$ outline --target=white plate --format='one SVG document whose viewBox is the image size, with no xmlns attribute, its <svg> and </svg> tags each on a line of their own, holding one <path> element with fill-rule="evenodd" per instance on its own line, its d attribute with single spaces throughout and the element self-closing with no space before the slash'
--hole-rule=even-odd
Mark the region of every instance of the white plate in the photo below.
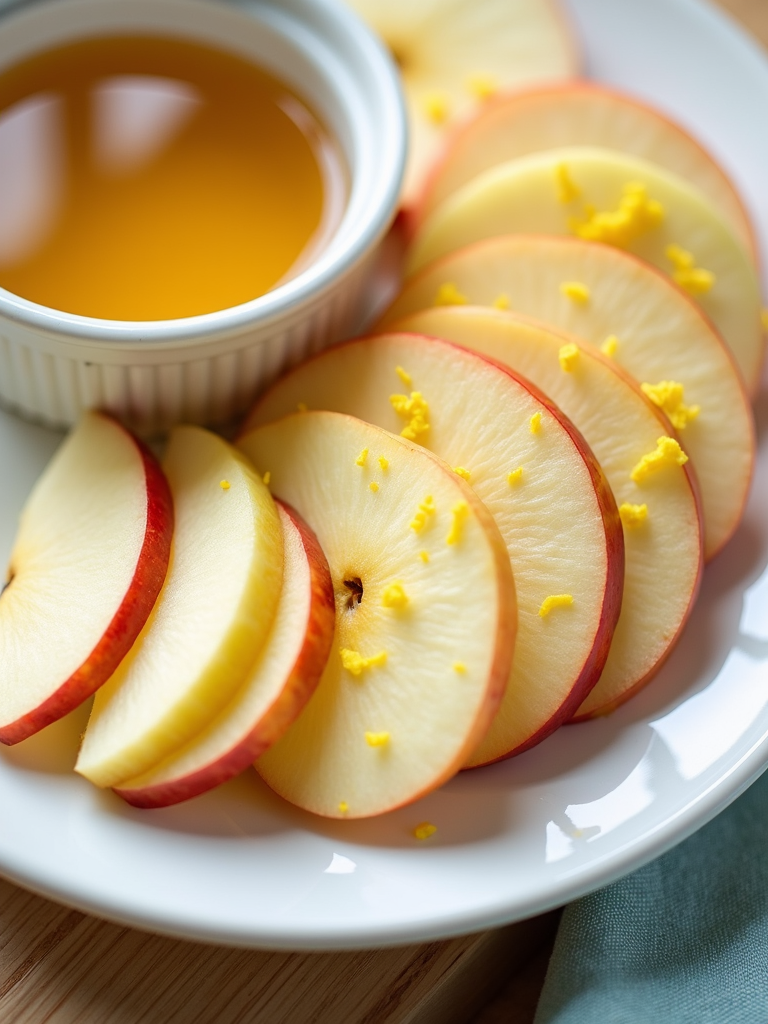
<svg viewBox="0 0 768 1024">
<path fill-rule="evenodd" d="M 375 821 L 336 823 L 315 819 L 283 803 L 262 785 L 253 771 L 215 792 L 175 808 L 149 812 L 132 809 L 110 793 L 100 793 L 70 772 L 83 713 L 0 755 L 0 870 L 11 879 L 54 898 L 110 918 L 177 935 L 236 944 L 284 948 L 360 947 L 432 939 L 512 921 L 564 903 L 637 867 L 675 844 L 711 818 L 760 774 L 768 761 L 768 453 L 765 392 L 758 401 L 761 446 L 754 492 L 740 534 L 705 574 L 703 592 L 681 642 L 660 676 L 638 697 L 609 718 L 563 729 L 533 751 L 504 764 L 464 774 L 420 803 Z M 753 207 L 764 249 L 768 240 L 768 191 L 764 186 L 768 155 L 768 64 L 755 46 L 712 9 L 692 0 L 570 0 L 594 76 L 654 101 L 696 130 L 727 165 Z M 0 413 L 0 561 L 11 546 L 17 511 L 57 441 L 56 436 Z M 415 842 L 410 829 L 425 819 L 438 825 L 438 835 L 424 843 Z"/>
</svg>

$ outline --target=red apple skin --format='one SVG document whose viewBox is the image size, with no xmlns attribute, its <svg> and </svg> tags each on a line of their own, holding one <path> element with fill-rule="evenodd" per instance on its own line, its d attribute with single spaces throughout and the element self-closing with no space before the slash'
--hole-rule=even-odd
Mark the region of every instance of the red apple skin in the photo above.
<svg viewBox="0 0 768 1024">
<path fill-rule="evenodd" d="M 566 97 L 576 94 L 601 96 L 608 93 L 614 100 L 627 106 L 647 110 L 651 109 L 658 120 L 664 122 L 679 135 L 684 136 L 712 164 L 717 167 L 721 177 L 731 193 L 736 206 L 741 210 L 744 224 L 748 227 L 751 241 L 751 254 L 759 265 L 759 250 L 753 222 L 740 194 L 727 173 L 704 146 L 680 125 L 655 107 L 651 108 L 645 103 L 596 83 L 583 80 L 555 82 L 528 90 L 505 90 L 486 100 L 480 111 L 462 120 L 448 133 L 438 157 L 432 164 L 423 182 L 418 195 L 409 207 L 402 212 L 402 228 L 407 239 L 411 240 L 426 217 L 428 198 L 436 181 L 440 178 L 447 156 L 453 149 L 464 145 L 464 137 L 477 117 L 493 116 L 493 112 L 511 104 L 524 105 L 552 95 Z"/>
<path fill-rule="evenodd" d="M 188 800 L 212 789 L 241 773 L 282 736 L 303 709 L 319 683 L 332 646 L 335 622 L 335 599 L 329 567 L 324 553 L 314 533 L 300 515 L 289 505 L 276 499 L 298 530 L 309 562 L 311 595 L 309 617 L 304 642 L 282 690 L 271 706 L 240 742 L 223 756 L 192 773 L 164 783 L 138 789 L 115 788 L 115 792 L 131 805 L 141 808 L 159 808 Z"/>
<path fill-rule="evenodd" d="M 122 602 L 102 637 L 81 666 L 49 697 L 35 709 L 0 729 L 0 743 L 14 745 L 63 717 L 92 695 L 111 676 L 130 649 L 151 613 L 164 582 L 169 564 L 174 523 L 173 501 L 165 475 L 153 455 L 140 440 L 121 427 L 131 438 L 143 462 L 147 493 L 147 518 L 145 536 L 132 581 Z"/>
</svg>

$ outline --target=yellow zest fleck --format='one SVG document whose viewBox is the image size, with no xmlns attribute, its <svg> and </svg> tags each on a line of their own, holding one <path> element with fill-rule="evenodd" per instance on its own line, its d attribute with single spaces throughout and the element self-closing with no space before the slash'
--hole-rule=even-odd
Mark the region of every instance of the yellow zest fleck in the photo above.
<svg viewBox="0 0 768 1024">
<path fill-rule="evenodd" d="M 504 293 L 500 293 L 494 300 L 492 304 L 493 308 L 503 311 L 509 310 L 511 306 L 510 298 Z"/>
<path fill-rule="evenodd" d="M 229 490 L 231 486 L 229 481 L 225 479 L 222 479 L 219 484 L 220 488 L 225 491 Z"/>
<path fill-rule="evenodd" d="M 572 606 L 573 602 L 573 598 L 571 594 L 549 595 L 542 603 L 538 613 L 540 617 L 545 618 L 555 608 Z"/>
<path fill-rule="evenodd" d="M 490 98 L 498 92 L 498 82 L 493 76 L 486 74 L 472 74 L 466 81 L 466 86 L 468 93 L 477 99 L 482 101 Z"/>
<path fill-rule="evenodd" d="M 641 383 L 641 390 L 654 404 L 665 412 L 676 429 L 684 429 L 688 423 L 697 417 L 700 412 L 700 406 L 694 405 L 689 407 L 684 404 L 684 385 L 674 381 L 662 381 L 655 385 Z"/>
<path fill-rule="evenodd" d="M 631 479 L 638 484 L 654 472 L 666 466 L 683 466 L 688 460 L 688 456 L 684 453 L 676 440 L 667 436 L 662 436 L 657 441 L 657 446 L 654 451 L 642 457 L 631 473 Z"/>
<path fill-rule="evenodd" d="M 558 163 L 555 168 L 555 178 L 558 195 L 558 201 L 562 204 L 566 205 L 578 198 L 581 194 L 581 190 L 576 186 L 571 177 L 566 163 Z"/>
<path fill-rule="evenodd" d="M 560 347 L 558 356 L 561 369 L 565 372 L 573 372 L 578 361 L 580 351 L 578 347 L 575 343 L 568 343 Z"/>
<path fill-rule="evenodd" d="M 761 321 L 763 329 L 768 333 L 768 308 L 761 309 Z"/>
<path fill-rule="evenodd" d="M 448 118 L 450 110 L 450 106 L 447 96 L 443 93 L 435 92 L 424 97 L 423 104 L 423 109 L 426 116 L 433 124 L 440 125 L 444 123 Z"/>
<path fill-rule="evenodd" d="M 382 470 L 385 471 L 388 469 L 389 463 L 388 459 L 382 455 L 383 456 L 379 456 L 377 460 Z"/>
<path fill-rule="evenodd" d="M 590 300 L 590 290 L 586 285 L 580 282 L 571 281 L 561 283 L 560 290 L 562 294 L 574 302 L 579 305 L 585 305 Z"/>
<path fill-rule="evenodd" d="M 647 504 L 639 504 L 623 503 L 619 508 L 619 512 L 622 523 L 627 528 L 634 528 L 642 524 L 648 518 L 648 509 Z"/>
<path fill-rule="evenodd" d="M 413 829 L 413 834 L 416 839 L 420 841 L 426 840 L 437 832 L 437 827 L 428 822 L 423 822 Z"/>
<path fill-rule="evenodd" d="M 360 453 L 356 459 L 355 464 L 360 467 L 365 466 L 368 454 L 368 448 L 364 448 Z"/>
<path fill-rule="evenodd" d="M 402 367 L 398 365 L 395 367 L 395 371 L 398 376 L 402 382 L 405 386 L 410 388 L 412 384 L 412 379 L 410 374 Z"/>
<path fill-rule="evenodd" d="M 666 250 L 666 255 L 673 266 L 672 277 L 676 283 L 690 294 L 695 295 L 705 294 L 709 292 L 716 282 L 715 275 L 709 271 L 695 266 L 695 259 L 692 253 L 675 244 L 670 244 Z"/>
<path fill-rule="evenodd" d="M 434 500 L 432 496 L 427 496 L 419 505 L 416 513 L 409 525 L 416 533 L 420 533 L 426 525 L 428 518 L 436 513 L 436 508 Z"/>
<path fill-rule="evenodd" d="M 401 609 L 407 606 L 409 600 L 402 583 L 396 582 L 386 586 L 382 593 L 382 607 L 389 608 Z"/>
<path fill-rule="evenodd" d="M 450 530 L 446 538 L 446 544 L 451 545 L 457 544 L 461 538 L 463 525 L 469 515 L 469 507 L 466 501 L 461 500 L 452 507 L 452 513 L 453 519 Z"/>
<path fill-rule="evenodd" d="M 372 747 L 382 747 L 388 745 L 390 738 L 390 733 L 385 731 L 376 733 L 367 731 L 365 733 L 365 739 L 368 745 Z"/>
<path fill-rule="evenodd" d="M 469 482 L 471 476 L 471 472 L 465 468 L 461 466 L 453 467 L 453 472 L 465 480 Z"/>
<path fill-rule="evenodd" d="M 510 486 L 515 486 L 521 482 L 523 474 L 523 467 L 521 466 L 507 474 L 507 481 Z"/>
<path fill-rule="evenodd" d="M 369 483 L 369 488 L 373 493 L 377 493 L 379 490 L 379 484 L 375 481 L 373 481 Z"/>
<path fill-rule="evenodd" d="M 541 412 L 536 412 L 530 417 L 529 425 L 530 433 L 535 435 L 541 432 L 542 415 Z"/>
<path fill-rule="evenodd" d="M 429 563 L 429 555 L 427 551 L 426 550 L 422 550 L 419 554 L 420 559 L 425 563 Z"/>
<path fill-rule="evenodd" d="M 624 186 L 622 199 L 617 210 L 600 212 L 591 207 L 586 208 L 584 219 L 570 218 L 569 228 L 573 234 L 586 240 L 602 242 L 621 248 L 627 248 L 634 239 L 658 226 L 664 219 L 664 208 L 659 202 L 648 198 L 646 185 L 641 182 L 629 182 Z"/>
<path fill-rule="evenodd" d="M 461 674 L 465 674 L 467 670 L 466 669 L 466 665 L 462 662 L 453 662 L 453 669 L 456 673 Z"/>
<path fill-rule="evenodd" d="M 387 659 L 386 651 L 382 651 L 377 654 L 367 658 L 363 657 L 357 651 L 341 648 L 340 653 L 343 667 L 349 671 L 353 676 L 359 676 L 367 669 L 384 665 Z"/>
<path fill-rule="evenodd" d="M 300 412 L 306 412 L 308 408 L 306 403 L 300 401 L 297 405 L 297 410 Z"/>
<path fill-rule="evenodd" d="M 429 405 L 420 392 L 414 391 L 409 396 L 396 394 L 390 396 L 390 402 L 396 413 L 402 418 L 408 421 L 406 425 L 401 431 L 401 436 L 413 441 L 417 441 L 429 431 Z"/>
<path fill-rule="evenodd" d="M 460 292 L 454 283 L 446 282 L 441 285 L 436 294 L 432 305 L 440 306 L 466 305 L 468 301 L 467 297 Z"/>
<path fill-rule="evenodd" d="M 346 814 L 349 809 L 348 805 L 346 801 L 341 801 L 338 805 L 338 809 L 341 814 Z"/>
<path fill-rule="evenodd" d="M 269 486 L 271 479 L 271 471 L 266 471 L 263 476 L 263 482 L 265 486 Z"/>
<path fill-rule="evenodd" d="M 615 335 L 609 335 L 600 347 L 601 352 L 608 357 L 613 357 L 616 353 L 618 349 L 619 341 Z"/>
</svg>

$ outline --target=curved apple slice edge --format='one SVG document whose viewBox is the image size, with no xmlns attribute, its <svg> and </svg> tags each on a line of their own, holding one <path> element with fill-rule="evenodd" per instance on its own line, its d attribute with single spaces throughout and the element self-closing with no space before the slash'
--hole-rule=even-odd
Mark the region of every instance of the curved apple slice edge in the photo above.
<svg viewBox="0 0 768 1024">
<path fill-rule="evenodd" d="M 175 754 L 141 776 L 115 788 L 115 792 L 131 805 L 142 808 L 155 808 L 175 804 L 202 794 L 238 775 L 281 738 L 301 712 L 318 685 L 330 651 L 334 633 L 335 607 L 332 582 L 326 557 L 314 533 L 294 508 L 276 498 L 285 544 L 285 563 L 284 592 L 276 614 L 293 620 L 288 628 L 298 639 L 288 670 L 275 688 L 273 698 L 266 708 L 262 707 L 255 720 L 243 722 L 244 730 L 235 744 L 217 754 L 210 746 L 202 762 L 192 768 L 189 757 L 185 758 L 186 767 L 174 774 Z M 212 724 L 208 734 L 243 711 L 241 697 L 259 677 L 259 669 L 266 661 L 263 653 L 254 672 L 242 690 Z M 306 602 L 292 603 L 292 595 L 299 586 L 307 593 Z M 179 752 L 193 754 L 197 738 Z M 274 626 L 265 653 L 278 632 Z"/>
<path fill-rule="evenodd" d="M 0 729 L 0 743 L 13 746 L 63 717 L 91 696 L 110 678 L 132 646 L 151 613 L 164 582 L 169 564 L 174 521 L 173 501 L 165 475 L 149 449 L 125 428 L 121 426 L 137 448 L 144 470 L 147 494 L 147 516 L 145 534 L 130 587 L 103 635 L 83 663 L 44 701 L 31 711 Z"/>
</svg>

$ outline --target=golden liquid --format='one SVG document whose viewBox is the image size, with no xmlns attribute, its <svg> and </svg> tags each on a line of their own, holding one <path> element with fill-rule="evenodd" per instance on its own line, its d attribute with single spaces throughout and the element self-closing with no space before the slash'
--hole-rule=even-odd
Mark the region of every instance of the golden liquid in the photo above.
<svg viewBox="0 0 768 1024">
<path fill-rule="evenodd" d="M 49 307 L 86 316 L 123 320 L 166 319 L 208 313 L 252 300 L 300 269 L 322 245 L 342 215 L 347 179 L 337 147 L 307 106 L 278 81 L 239 57 L 201 45 L 158 37 L 111 37 L 85 40 L 38 54 L 0 74 L 0 288 Z"/>
</svg>

